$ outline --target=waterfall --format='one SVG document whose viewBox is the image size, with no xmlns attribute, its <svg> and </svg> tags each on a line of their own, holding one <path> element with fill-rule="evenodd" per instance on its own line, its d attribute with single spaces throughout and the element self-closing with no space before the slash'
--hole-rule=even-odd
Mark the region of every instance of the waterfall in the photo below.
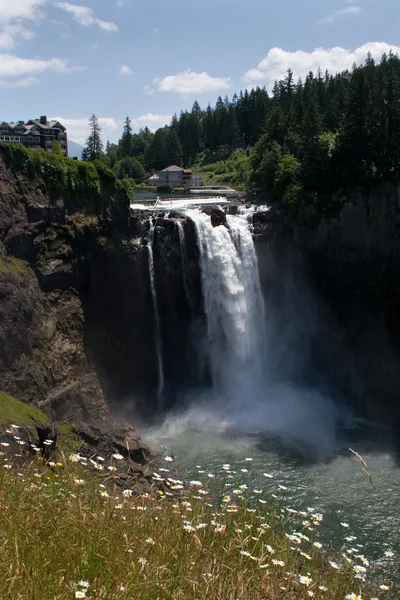
<svg viewBox="0 0 400 600">
<path fill-rule="evenodd" d="M 312 440 L 321 448 L 333 447 L 335 440 L 335 424 L 338 418 L 338 411 L 331 399 L 314 389 L 297 382 L 280 367 L 285 358 L 275 336 L 271 337 L 271 325 L 276 317 L 274 306 L 265 307 L 260 281 L 257 257 L 248 219 L 250 215 L 244 210 L 234 216 L 226 215 L 226 224 L 213 227 L 210 217 L 199 209 L 188 209 L 185 214 L 194 222 L 199 247 L 203 303 L 206 319 L 206 330 L 203 336 L 196 333 L 196 343 L 206 354 L 212 384 L 183 398 L 184 409 L 168 415 L 164 424 L 164 431 L 170 434 L 193 428 L 222 431 L 260 432 L 295 438 L 306 444 Z M 293 319 L 289 325 L 295 329 L 299 325 Z M 278 354 L 272 366 L 271 356 Z"/>
<path fill-rule="evenodd" d="M 157 294 L 155 282 L 154 259 L 153 249 L 154 237 L 154 224 L 151 218 L 149 231 L 148 256 L 151 291 L 153 303 L 154 316 L 155 338 L 156 349 L 158 368 L 158 387 L 157 392 L 158 408 L 162 409 L 162 396 L 164 388 L 164 376 L 163 363 L 162 342 L 160 318 Z"/>
<path fill-rule="evenodd" d="M 180 243 L 181 255 L 182 266 L 183 282 L 187 301 L 190 309 L 191 309 L 191 304 L 187 276 L 186 256 L 185 243 L 185 234 L 183 226 L 181 221 L 177 220 L 176 222 L 178 230 Z"/>
<path fill-rule="evenodd" d="M 261 389 L 264 378 L 262 364 L 263 350 L 265 346 L 264 326 L 265 312 L 258 271 L 258 264 L 253 241 L 246 215 L 227 216 L 228 228 L 224 226 L 213 227 L 209 216 L 199 211 L 192 210 L 187 213 L 195 224 L 200 252 L 202 284 L 207 325 L 209 359 L 214 389 L 240 408 L 248 397 L 250 390 Z"/>
</svg>

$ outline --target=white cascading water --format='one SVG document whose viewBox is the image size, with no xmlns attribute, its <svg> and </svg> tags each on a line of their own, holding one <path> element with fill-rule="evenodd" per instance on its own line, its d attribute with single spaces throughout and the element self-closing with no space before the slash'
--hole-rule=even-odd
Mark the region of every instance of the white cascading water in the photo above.
<svg viewBox="0 0 400 600">
<path fill-rule="evenodd" d="M 213 227 L 209 216 L 200 211 L 192 210 L 187 213 L 196 225 L 200 253 L 204 307 L 207 319 L 209 357 L 214 389 L 218 392 L 226 394 L 239 406 L 245 393 L 261 385 L 263 380 L 262 365 L 262 352 L 264 341 L 265 310 L 259 278 L 257 258 L 251 233 L 246 215 L 236 216 L 227 216 L 228 228 L 224 226 Z"/>
<path fill-rule="evenodd" d="M 151 291 L 153 303 L 154 315 L 155 339 L 158 368 L 158 387 L 157 392 L 158 408 L 162 409 L 162 396 L 164 388 L 164 380 L 163 359 L 161 330 L 159 310 L 157 294 L 155 282 L 154 261 L 153 247 L 154 239 L 154 224 L 151 218 L 149 231 L 148 256 Z"/>
<path fill-rule="evenodd" d="M 189 289 L 188 290 L 187 271 L 186 261 L 185 240 L 185 234 L 183 226 L 181 221 L 177 220 L 176 222 L 178 230 L 180 243 L 181 257 L 182 266 L 183 280 L 186 297 L 189 307 L 191 307 Z"/>
<path fill-rule="evenodd" d="M 307 443 L 314 442 L 321 447 L 330 447 L 334 442 L 334 434 L 337 411 L 330 399 L 323 396 L 316 390 L 299 387 L 293 382 L 280 380 L 278 368 L 271 372 L 268 354 L 275 352 L 277 348 L 270 348 L 267 330 L 268 322 L 275 317 L 265 307 L 260 282 L 257 257 L 248 219 L 251 214 L 244 210 L 234 216 L 227 215 L 227 227 L 223 225 L 213 227 L 210 217 L 199 209 L 191 209 L 184 212 L 195 223 L 200 253 L 203 299 L 207 322 L 207 335 L 204 344 L 207 353 L 212 382 L 212 388 L 194 396 L 185 397 L 185 411 L 167 416 L 163 430 L 166 435 L 174 435 L 180 431 L 193 428 L 212 429 L 222 431 L 232 429 L 247 432 L 264 432 L 298 438 Z"/>
</svg>

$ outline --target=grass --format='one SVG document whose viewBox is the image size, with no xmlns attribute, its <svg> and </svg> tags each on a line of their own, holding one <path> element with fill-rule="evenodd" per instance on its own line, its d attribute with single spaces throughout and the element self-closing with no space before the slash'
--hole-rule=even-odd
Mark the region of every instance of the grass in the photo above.
<svg viewBox="0 0 400 600">
<path fill-rule="evenodd" d="M 22 402 L 3 392 L 0 392 L 0 426 L 5 426 L 14 423 L 18 423 L 19 425 L 26 426 L 38 424 L 49 423 L 49 417 L 39 409 L 35 407 Z"/>
<path fill-rule="evenodd" d="M 97 457 L 98 472 L 90 471 L 88 461 L 76 455 L 46 464 L 41 458 L 21 467 L 3 455 L 0 459 L 0 591 L 6 600 L 64 600 L 83 597 L 93 600 L 238 600 L 302 600 L 312 597 L 330 600 L 371 598 L 363 589 L 367 561 L 349 553 L 348 559 L 337 565 L 331 561 L 317 540 L 322 516 L 311 509 L 302 514 L 285 508 L 285 489 L 275 498 L 269 491 L 267 478 L 265 489 L 252 491 L 243 486 L 226 496 L 215 498 L 201 481 L 182 482 L 169 469 L 170 461 L 154 475 L 154 490 L 136 497 L 131 490 L 121 490 L 113 485 L 113 474 L 121 468 L 118 454 L 112 461 L 111 470 Z M 393 590 L 380 592 L 380 598 L 393 598 Z M 218 476 L 226 477 L 229 472 L 225 467 Z M 212 481 L 213 474 L 204 474 L 205 479 Z"/>
<path fill-rule="evenodd" d="M 18 277 L 25 275 L 29 273 L 29 267 L 26 262 L 16 258 L 12 257 L 0 257 L 0 273 L 12 274 Z"/>
</svg>

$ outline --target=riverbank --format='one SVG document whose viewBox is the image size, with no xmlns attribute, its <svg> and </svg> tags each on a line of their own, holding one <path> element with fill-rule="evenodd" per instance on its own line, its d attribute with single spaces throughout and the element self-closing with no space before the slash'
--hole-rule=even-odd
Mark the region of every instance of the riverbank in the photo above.
<svg viewBox="0 0 400 600">
<path fill-rule="evenodd" d="M 100 479 L 98 473 L 89 472 L 81 456 L 76 453 L 49 461 L 39 458 L 23 466 L 0 455 L 0 488 L 2 507 L 0 522 L 3 541 L 0 550 L 0 558 L 4 567 L 0 574 L 0 588 L 9 600 L 40 597 L 61 600 L 80 598 L 116 600 L 121 598 L 147 600 L 151 598 L 226 600 L 240 598 L 252 600 L 324 598 L 331 600 L 370 598 L 363 590 L 367 568 L 365 559 L 353 556 L 341 564 L 330 559 L 329 552 L 319 541 L 319 526 L 324 517 L 311 507 L 305 514 L 297 513 L 286 506 L 285 489 L 282 485 L 278 495 L 271 494 L 268 476 L 264 476 L 265 486 L 257 492 L 257 503 L 251 502 L 249 489 L 244 485 L 218 498 L 212 496 L 206 483 L 218 475 L 210 472 L 202 473 L 197 480 L 184 481 L 171 473 L 172 457 L 165 457 L 164 464 L 152 475 L 156 487 L 162 482 L 166 490 L 137 495 L 129 486 L 122 490 L 112 484 L 112 477 Z M 228 465 L 220 465 L 226 479 L 232 474 Z M 381 598 L 390 598 L 390 592 L 381 589 Z M 113 463 L 118 471 L 118 458 Z"/>
</svg>

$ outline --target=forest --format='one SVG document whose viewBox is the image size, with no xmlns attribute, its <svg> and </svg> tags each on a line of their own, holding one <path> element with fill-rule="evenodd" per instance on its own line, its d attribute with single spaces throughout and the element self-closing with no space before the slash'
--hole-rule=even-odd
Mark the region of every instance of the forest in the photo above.
<svg viewBox="0 0 400 600">
<path fill-rule="evenodd" d="M 119 143 L 102 146 L 99 126 L 95 114 L 91 119 L 91 132 L 84 153 L 84 160 L 102 159 L 113 170 L 119 179 L 128 180 L 134 185 L 144 180 L 148 174 L 175 163 L 219 176 L 218 180 L 261 191 L 271 200 L 280 200 L 292 204 L 323 199 L 339 191 L 358 186 L 367 187 L 383 181 L 400 177 L 400 58 L 389 52 L 377 64 L 369 54 L 364 65 L 333 75 L 326 71 L 311 72 L 302 80 L 295 81 L 290 69 L 283 80 L 276 81 L 271 94 L 264 88 L 246 90 L 230 98 L 218 98 L 215 105 L 202 109 L 196 100 L 191 110 L 173 116 L 170 125 L 153 132 L 146 128 L 134 133 L 128 116 Z"/>
</svg>

